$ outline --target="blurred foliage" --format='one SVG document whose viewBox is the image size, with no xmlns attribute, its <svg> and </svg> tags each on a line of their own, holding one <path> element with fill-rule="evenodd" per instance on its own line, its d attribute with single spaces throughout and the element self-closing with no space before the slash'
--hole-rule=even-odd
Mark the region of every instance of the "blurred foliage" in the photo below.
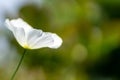
<svg viewBox="0 0 120 80">
<path fill-rule="evenodd" d="M 40 8 L 34 5 L 26 5 L 19 10 L 19 16 L 29 23 L 33 27 L 38 29 L 42 29 L 44 31 L 54 32 L 58 34 L 62 37 L 63 41 L 63 46 L 56 50 L 52 49 L 44 48 L 45 49 L 32 50 L 28 51 L 24 60 L 24 66 L 23 66 L 21 71 L 16 75 L 18 75 L 16 79 L 17 80 L 119 80 L 119 76 L 120 72 L 119 68 L 120 66 L 120 59 L 119 61 L 120 53 L 120 20 L 120 0 L 44 0 L 43 4 Z M 10 40 L 12 45 L 16 46 L 17 51 L 21 54 L 22 53 L 22 49 L 17 43 L 14 38 Z M 0 72 L 0 76 L 1 78 L 1 74 Z M 33 76 L 30 78 L 28 77 Z"/>
</svg>

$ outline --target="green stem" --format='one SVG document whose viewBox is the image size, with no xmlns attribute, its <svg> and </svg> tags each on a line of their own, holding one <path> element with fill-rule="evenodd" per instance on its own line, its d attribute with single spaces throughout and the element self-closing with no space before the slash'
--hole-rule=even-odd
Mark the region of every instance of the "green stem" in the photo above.
<svg viewBox="0 0 120 80">
<path fill-rule="evenodd" d="M 25 48 L 22 56 L 17 67 L 12 76 L 10 80 L 13 80 L 20 66 L 22 62 L 24 57 L 27 50 Z"/>
</svg>

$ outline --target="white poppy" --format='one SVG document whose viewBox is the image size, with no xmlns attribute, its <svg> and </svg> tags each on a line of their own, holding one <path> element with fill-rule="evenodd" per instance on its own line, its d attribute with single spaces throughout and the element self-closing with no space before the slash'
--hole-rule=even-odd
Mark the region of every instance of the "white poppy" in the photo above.
<svg viewBox="0 0 120 80">
<path fill-rule="evenodd" d="M 46 47 L 53 48 L 57 48 L 61 46 L 62 42 L 62 40 L 57 34 L 49 32 L 44 32 L 41 30 L 35 29 L 33 28 L 28 24 L 20 18 L 12 20 L 6 19 L 5 23 L 8 29 L 12 31 L 18 43 L 23 47 L 27 49 L 36 49 Z"/>
</svg>

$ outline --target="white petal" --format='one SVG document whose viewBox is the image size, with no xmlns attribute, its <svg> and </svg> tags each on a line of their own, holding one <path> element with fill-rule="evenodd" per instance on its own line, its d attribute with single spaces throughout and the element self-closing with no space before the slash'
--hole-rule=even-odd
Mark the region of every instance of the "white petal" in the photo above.
<svg viewBox="0 0 120 80">
<path fill-rule="evenodd" d="M 26 34 L 27 38 L 27 41 L 28 45 L 31 45 L 29 46 L 34 45 L 35 41 L 40 37 L 42 36 L 43 32 L 42 30 L 32 29 L 30 30 L 32 31 L 28 31 L 30 32 Z"/>
<path fill-rule="evenodd" d="M 14 30 L 14 26 L 10 23 L 9 19 L 6 19 L 5 22 L 6 27 L 10 30 L 13 31 Z"/>
<path fill-rule="evenodd" d="M 62 40 L 57 34 L 51 34 L 54 41 L 53 45 L 48 46 L 51 48 L 57 48 L 61 46 L 63 41 Z"/>
<path fill-rule="evenodd" d="M 46 47 L 54 48 L 58 48 L 62 43 L 61 37 L 60 39 L 56 34 L 55 34 L 47 32 L 43 32 L 40 30 L 32 29 L 34 30 L 30 32 L 27 38 L 28 42 L 27 40 L 29 46 L 30 46 L 31 49 L 36 49 Z M 59 41 L 56 41 L 57 40 Z"/>
<path fill-rule="evenodd" d="M 11 30 L 13 33 L 18 43 L 22 46 L 24 46 L 26 42 L 25 39 L 25 32 L 23 28 L 19 27 L 15 27 L 11 22 L 11 20 L 10 22 L 7 18 L 5 22 L 7 27 L 7 28 Z"/>
<path fill-rule="evenodd" d="M 25 47 L 27 44 L 25 36 L 25 32 L 23 28 L 16 28 L 16 29 L 13 33 L 18 43 L 23 47 Z"/>
<path fill-rule="evenodd" d="M 26 32 L 27 32 L 31 29 L 33 28 L 23 20 L 20 18 L 16 19 L 14 19 L 9 22 L 15 27 L 20 28 L 20 27 L 24 29 L 25 31 Z"/>
</svg>

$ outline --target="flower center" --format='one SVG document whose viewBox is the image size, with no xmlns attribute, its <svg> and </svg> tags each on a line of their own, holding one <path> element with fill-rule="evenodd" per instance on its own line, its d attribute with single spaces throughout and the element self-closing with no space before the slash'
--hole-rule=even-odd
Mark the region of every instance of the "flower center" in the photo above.
<svg viewBox="0 0 120 80">
<path fill-rule="evenodd" d="M 23 47 L 26 49 L 31 49 L 26 43 Z"/>
</svg>

